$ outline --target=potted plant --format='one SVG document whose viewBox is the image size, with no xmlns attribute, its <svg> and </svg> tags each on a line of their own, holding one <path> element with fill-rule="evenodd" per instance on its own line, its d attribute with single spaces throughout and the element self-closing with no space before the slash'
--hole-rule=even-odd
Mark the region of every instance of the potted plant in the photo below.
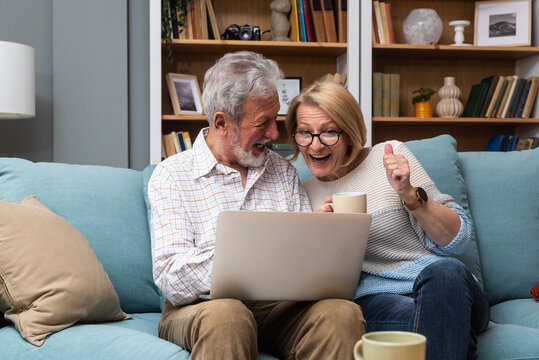
<svg viewBox="0 0 539 360">
<path fill-rule="evenodd" d="M 161 17 L 161 39 L 165 42 L 168 61 L 170 64 L 174 64 L 174 59 L 172 46 L 173 30 L 172 26 L 177 26 L 180 34 L 183 30 L 182 27 L 184 26 L 188 10 L 187 9 L 188 3 L 193 3 L 193 0 L 162 0 Z"/>
<path fill-rule="evenodd" d="M 420 88 L 411 92 L 416 95 L 412 99 L 412 103 L 415 107 L 415 116 L 420 118 L 431 117 L 433 116 L 433 112 L 432 105 L 430 101 L 431 96 L 435 94 L 435 91 L 430 88 Z"/>
</svg>

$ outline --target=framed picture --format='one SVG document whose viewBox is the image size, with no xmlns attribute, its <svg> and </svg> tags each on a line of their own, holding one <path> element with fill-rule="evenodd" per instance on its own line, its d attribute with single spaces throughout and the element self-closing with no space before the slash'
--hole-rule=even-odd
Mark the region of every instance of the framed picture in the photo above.
<svg viewBox="0 0 539 360">
<path fill-rule="evenodd" d="M 288 111 L 289 106 L 294 97 L 300 93 L 301 89 L 301 77 L 286 77 L 278 82 L 278 90 L 280 106 L 279 110 L 278 115 L 286 115 Z"/>
<path fill-rule="evenodd" d="M 531 42 L 531 0 L 499 0 L 495 1 L 475 1 L 475 18 L 474 45 L 479 46 L 530 46 Z"/>
<path fill-rule="evenodd" d="M 166 78 L 169 92 L 175 115 L 186 114 L 202 114 L 203 110 L 200 90 L 196 76 L 192 75 L 173 73 L 167 73 Z"/>
</svg>

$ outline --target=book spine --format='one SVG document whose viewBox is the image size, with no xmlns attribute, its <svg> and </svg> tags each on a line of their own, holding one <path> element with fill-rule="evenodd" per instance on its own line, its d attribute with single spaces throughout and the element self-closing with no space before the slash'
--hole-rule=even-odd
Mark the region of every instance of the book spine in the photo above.
<svg viewBox="0 0 539 360">
<path fill-rule="evenodd" d="M 391 86 L 390 81 L 390 74 L 386 73 L 382 73 L 382 116 L 385 117 L 389 117 L 391 112 L 390 107 Z"/>
<path fill-rule="evenodd" d="M 527 81 L 521 96 L 520 99 L 515 115 L 516 118 L 522 118 L 522 116 L 526 101 L 532 84 L 532 80 L 531 79 L 527 80 Z"/>
<path fill-rule="evenodd" d="M 303 7 L 302 2 L 305 0 L 297 0 L 298 16 L 299 23 L 300 37 L 301 42 L 307 42 L 307 38 L 305 26 L 305 20 L 303 12 Z"/>
<path fill-rule="evenodd" d="M 390 117 L 398 117 L 399 115 L 400 85 L 400 74 L 390 74 Z"/>
<path fill-rule="evenodd" d="M 316 41 L 321 42 L 325 42 L 327 41 L 325 33 L 324 23 L 322 9 L 322 5 L 321 0 L 310 0 L 311 9 L 313 22 L 315 33 Z M 296 0 L 291 0 L 294 1 Z"/>
<path fill-rule="evenodd" d="M 522 117 L 525 118 L 529 118 L 537 97 L 539 86 L 539 77 L 535 76 L 531 78 L 532 80 L 532 84 L 530 88 L 530 90 L 523 112 Z"/>
<path fill-rule="evenodd" d="M 385 38 L 383 30 L 383 26 L 380 9 L 380 4 L 378 0 L 374 0 L 373 2 L 374 4 L 376 21 L 380 43 L 381 44 L 385 44 Z"/>
<path fill-rule="evenodd" d="M 388 28 L 386 11 L 386 7 L 384 2 L 379 2 L 381 16 L 383 28 L 384 36 L 384 42 L 385 44 L 389 44 L 389 35 Z"/>
<path fill-rule="evenodd" d="M 394 44 L 396 43 L 395 40 L 393 24 L 391 16 L 391 4 L 389 3 L 385 3 L 386 9 L 386 13 L 388 28 L 389 38 L 389 42 L 390 44 Z"/>
<path fill-rule="evenodd" d="M 376 17 L 375 10 L 375 6 L 373 1 L 372 6 L 372 17 L 373 37 L 373 43 L 379 44 L 381 43 L 380 40 L 379 34 Z"/>
<path fill-rule="evenodd" d="M 310 42 L 314 42 L 316 41 L 316 37 L 315 37 L 310 8 L 310 4 L 308 0 L 302 0 L 303 10 L 303 14 L 305 22 L 306 33 L 307 41 Z"/>
<path fill-rule="evenodd" d="M 382 73 L 378 72 L 374 72 L 372 76 L 373 90 L 372 89 L 373 97 L 373 116 L 378 117 L 382 117 Z"/>
<path fill-rule="evenodd" d="M 347 0 L 337 0 L 337 8 L 338 14 L 337 18 L 338 24 L 338 41 L 342 43 L 346 43 L 347 41 Z"/>
</svg>

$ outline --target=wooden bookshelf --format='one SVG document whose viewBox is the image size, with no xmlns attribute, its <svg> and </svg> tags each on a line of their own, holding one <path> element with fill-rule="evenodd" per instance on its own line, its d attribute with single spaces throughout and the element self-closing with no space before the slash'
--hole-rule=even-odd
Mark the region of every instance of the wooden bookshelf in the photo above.
<svg viewBox="0 0 539 360">
<path fill-rule="evenodd" d="M 362 73 L 362 89 L 372 89 L 372 72 L 400 73 L 399 117 L 372 117 L 372 112 L 368 111 L 364 116 L 372 120 L 372 144 L 391 139 L 405 141 L 430 137 L 442 134 L 449 134 L 456 137 L 459 151 L 478 151 L 485 150 L 490 138 L 499 134 L 510 135 L 516 134 L 520 126 L 539 125 L 539 119 L 459 118 L 445 118 L 435 117 L 423 119 L 414 117 L 414 108 L 412 104 L 412 91 L 421 87 L 430 87 L 437 92 L 443 85 L 443 77 L 453 76 L 457 85 L 461 91 L 460 100 L 465 106 L 472 86 L 490 75 L 517 75 L 527 78 L 538 74 L 517 74 L 519 61 L 539 54 L 539 46 L 506 47 L 450 46 L 454 41 L 454 30 L 447 23 L 453 20 L 460 19 L 470 20 L 472 24 L 464 29 L 465 43 L 473 43 L 475 2 L 467 0 L 439 1 L 413 0 L 402 1 L 388 0 L 391 4 L 391 13 L 395 36 L 396 44 L 372 44 L 362 43 L 362 52 L 371 53 L 372 67 Z M 436 10 L 444 25 L 442 35 L 437 45 L 414 45 L 406 44 L 402 30 L 402 24 L 410 12 L 417 8 L 431 8 Z M 372 22 L 372 13 L 363 5 L 362 10 L 362 21 Z M 434 111 L 440 99 L 436 93 L 431 99 Z M 363 103 L 372 101 L 372 93 L 362 97 Z"/>
<path fill-rule="evenodd" d="M 171 43 L 174 62 L 170 64 L 167 54 L 168 45 L 160 40 L 161 58 L 161 110 L 159 119 L 152 119 L 152 124 L 159 129 L 159 135 L 177 131 L 188 131 L 193 141 L 200 129 L 207 126 L 205 115 L 174 115 L 165 77 L 167 73 L 175 73 L 195 75 L 201 89 L 205 72 L 225 53 L 246 50 L 257 52 L 276 61 L 283 71 L 286 77 L 301 77 L 304 88 L 328 73 L 347 72 L 349 87 L 354 95 L 359 99 L 359 54 L 349 52 L 349 43 L 359 49 L 359 36 L 349 31 L 348 43 L 326 42 L 279 42 L 271 40 L 271 33 L 263 33 L 260 41 L 230 40 L 173 39 Z M 220 34 L 231 24 L 259 26 L 262 32 L 270 29 L 271 5 L 272 0 L 239 0 L 235 1 L 223 0 L 212 0 Z M 280 135 L 278 142 L 286 142 L 284 115 L 277 118 Z M 352 12 L 359 13 L 359 4 L 350 3 L 348 9 Z M 153 154 L 157 153 L 157 142 L 161 140 L 154 137 Z M 156 162 L 155 154 L 151 162 Z"/>
</svg>

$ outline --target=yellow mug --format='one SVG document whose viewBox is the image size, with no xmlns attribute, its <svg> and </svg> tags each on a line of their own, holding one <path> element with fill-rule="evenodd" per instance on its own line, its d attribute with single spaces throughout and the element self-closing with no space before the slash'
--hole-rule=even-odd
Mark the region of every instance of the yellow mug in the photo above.
<svg viewBox="0 0 539 360">
<path fill-rule="evenodd" d="M 354 345 L 354 360 L 425 360 L 426 339 L 423 335 L 411 332 L 393 331 L 380 331 L 378 332 L 372 332 L 364 334 L 361 339 Z"/>
</svg>

